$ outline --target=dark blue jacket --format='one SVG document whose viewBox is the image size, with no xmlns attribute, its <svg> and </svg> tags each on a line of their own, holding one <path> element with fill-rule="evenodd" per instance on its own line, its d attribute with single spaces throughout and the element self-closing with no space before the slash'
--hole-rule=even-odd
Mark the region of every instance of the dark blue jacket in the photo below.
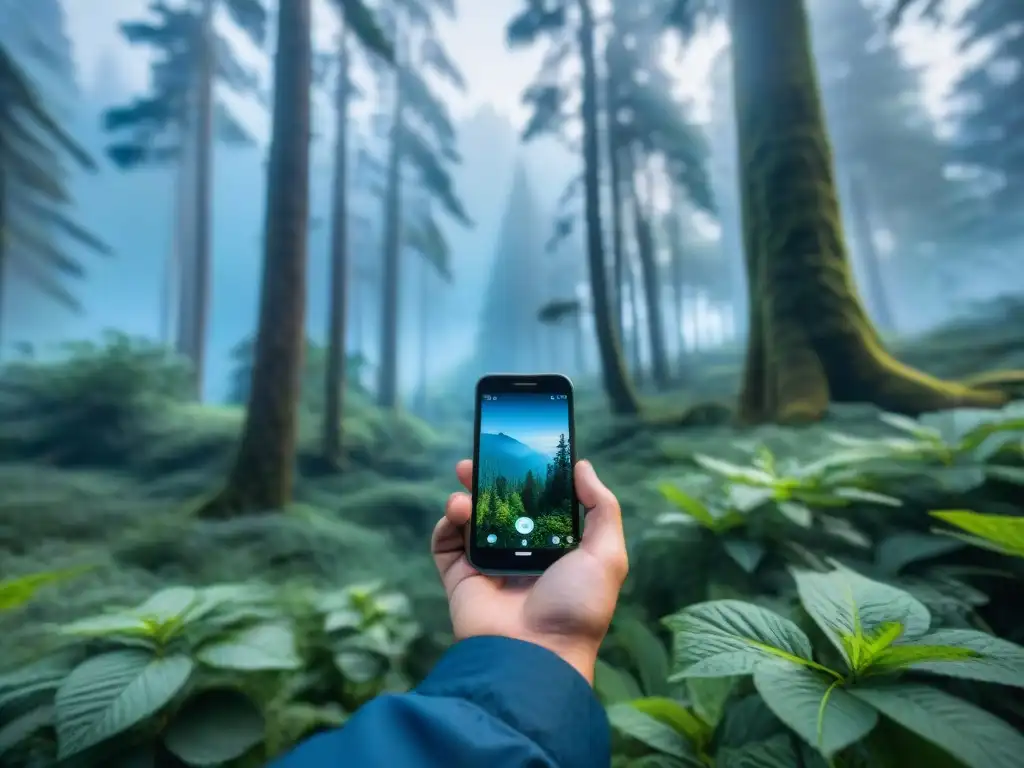
<svg viewBox="0 0 1024 768">
<path fill-rule="evenodd" d="M 603 768 L 610 766 L 610 732 L 605 712 L 587 682 L 576 670 L 548 650 L 527 642 L 496 637 L 479 637 L 458 642 L 442 658 L 420 686 L 408 694 L 379 696 L 361 708 L 342 728 L 314 736 L 272 764 L 271 768 Z"/>
</svg>

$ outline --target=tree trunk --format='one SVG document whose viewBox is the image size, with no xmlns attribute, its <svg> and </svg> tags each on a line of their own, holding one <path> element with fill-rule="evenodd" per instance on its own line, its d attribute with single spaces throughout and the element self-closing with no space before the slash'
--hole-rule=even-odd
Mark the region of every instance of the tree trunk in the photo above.
<svg viewBox="0 0 1024 768">
<path fill-rule="evenodd" d="M 656 258 L 654 235 L 650 217 L 653 212 L 653 204 L 648 211 L 643 211 L 636 186 L 635 169 L 630 182 L 637 251 L 645 301 L 650 350 L 652 379 L 657 388 L 663 389 L 668 386 L 669 380 L 661 298 L 661 282 Z M 649 184 L 648 192 L 652 192 L 653 184 Z"/>
<path fill-rule="evenodd" d="M 382 274 L 381 331 L 381 351 L 379 365 L 378 403 L 382 408 L 392 409 L 398 407 L 398 341 L 399 319 L 399 289 L 401 250 L 402 213 L 401 174 L 403 135 L 403 96 L 401 84 L 402 62 L 396 60 L 395 73 L 395 94 L 393 122 L 387 169 L 384 222 L 385 226 Z M 396 40 L 400 43 L 401 29 L 396 32 Z M 400 48 L 396 44 L 396 58 Z"/>
<path fill-rule="evenodd" d="M 684 296 L 684 275 L 683 252 L 679 214 L 678 192 L 673 185 L 670 189 L 670 212 L 667 218 L 667 236 L 670 254 L 671 280 L 673 295 L 673 334 L 677 348 L 677 376 L 680 381 L 685 381 L 687 372 L 685 366 L 686 348 L 683 330 L 685 301 Z"/>
<path fill-rule="evenodd" d="M 3 350 L 4 333 L 6 329 L 5 309 L 6 305 L 6 292 L 8 273 L 8 242 L 4 234 L 7 230 L 7 166 L 4 159 L 6 151 L 3 142 L 3 136 L 0 134 L 0 361 L 4 357 Z M 0 125 L 8 118 L 5 114 L 0 114 Z"/>
<path fill-rule="evenodd" d="M 624 238 L 622 216 L 622 161 L 620 143 L 617 128 L 617 111 L 616 82 L 613 76 L 614 66 L 613 54 L 617 41 L 612 40 L 608 46 L 606 60 L 606 98 L 609 170 L 612 239 L 613 275 L 610 303 L 615 313 L 615 327 L 620 339 L 624 338 L 624 304 L 623 297 L 625 286 Z"/>
<path fill-rule="evenodd" d="M 642 350 L 642 326 L 639 309 L 640 305 L 640 292 L 636 261 L 631 258 L 628 273 L 628 286 L 630 305 L 631 329 L 631 348 L 634 379 L 638 386 L 643 386 L 645 379 Z"/>
<path fill-rule="evenodd" d="M 334 160 L 331 249 L 329 277 L 329 318 L 328 322 L 322 443 L 323 458 L 329 463 L 336 464 L 340 461 L 346 366 L 346 325 L 348 310 L 348 269 L 347 136 L 349 93 L 349 61 L 345 23 L 342 18 L 337 57 L 337 84 L 335 97 L 336 129 Z"/>
<path fill-rule="evenodd" d="M 274 95 L 265 218 L 264 253 L 259 320 L 255 342 L 251 386 L 239 451 L 225 490 L 200 511 L 206 516 L 221 517 L 244 511 L 270 511 L 282 509 L 291 501 L 295 458 L 300 380 L 303 361 L 309 195 L 310 99 L 312 58 L 310 0 L 292 0 L 280 5 L 274 63 Z"/>
<path fill-rule="evenodd" d="M 855 231 L 855 240 L 858 246 L 867 286 L 868 306 L 874 310 L 873 314 L 876 325 L 884 331 L 895 331 L 892 309 L 882 272 L 881 262 L 874 240 L 869 204 L 862 174 L 857 168 L 850 174 L 850 201 Z"/>
<path fill-rule="evenodd" d="M 959 406 L 993 406 L 1005 401 L 1001 394 L 945 383 L 900 364 L 885 351 L 853 287 L 840 222 L 831 151 L 823 117 L 811 53 L 808 25 L 803 0 L 732 0 L 728 19 L 731 30 L 744 232 L 751 296 L 751 328 L 739 413 L 744 420 L 794 422 L 821 419 L 831 402 L 870 402 L 886 410 L 911 414 Z"/>
<path fill-rule="evenodd" d="M 419 327 L 420 334 L 419 343 L 419 396 L 418 411 L 421 417 L 425 417 L 428 403 L 427 390 L 429 350 L 431 307 L 431 290 L 432 268 L 425 258 L 421 260 L 421 288 L 419 300 L 419 308 L 420 312 Z"/>
<path fill-rule="evenodd" d="M 580 11 L 580 29 L 579 34 L 582 69 L 582 105 L 584 175 L 588 262 L 592 296 L 592 306 L 603 382 L 613 413 L 623 415 L 639 413 L 639 404 L 626 372 L 609 302 L 607 271 L 602 232 L 600 189 L 600 153 L 597 104 L 598 86 L 597 81 L 593 15 L 589 0 L 578 0 Z"/>
<path fill-rule="evenodd" d="M 190 342 L 196 398 L 202 401 L 205 366 L 206 335 L 209 307 L 211 260 L 211 222 L 212 216 L 214 85 L 216 68 L 215 53 L 215 37 L 213 27 L 215 0 L 203 0 L 201 24 L 201 39 L 199 69 L 199 86 L 195 124 L 197 129 L 196 152 L 194 253 L 195 263 L 194 303 Z"/>
<path fill-rule="evenodd" d="M 196 184 L 195 159 L 196 130 L 195 126 L 198 85 L 193 83 L 190 88 L 182 119 L 181 154 L 179 161 L 177 212 L 175 223 L 177 242 L 177 270 L 175 292 L 174 344 L 176 352 L 191 363 L 193 358 L 191 347 L 195 317 L 195 303 L 194 288 L 196 271 L 194 225 L 194 192 Z"/>
</svg>

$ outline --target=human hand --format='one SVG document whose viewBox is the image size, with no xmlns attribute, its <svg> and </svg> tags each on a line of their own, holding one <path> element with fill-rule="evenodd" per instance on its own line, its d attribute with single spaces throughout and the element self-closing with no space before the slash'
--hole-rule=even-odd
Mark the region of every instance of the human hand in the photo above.
<svg viewBox="0 0 1024 768">
<path fill-rule="evenodd" d="M 466 555 L 466 530 L 472 514 L 471 496 L 463 491 L 451 495 L 444 516 L 435 527 L 431 543 L 432 552 L 448 597 L 454 633 L 457 640 L 486 635 L 502 636 L 534 643 L 553 651 L 592 683 L 598 649 L 607 632 L 621 587 L 629 569 L 619 504 L 613 493 L 600 482 L 590 462 L 580 461 L 573 470 L 578 499 L 587 510 L 583 535 L 579 546 L 562 556 L 539 577 L 496 577 L 483 575 L 470 564 Z M 464 459 L 455 468 L 460 481 L 468 492 L 472 482 L 472 462 Z"/>
</svg>

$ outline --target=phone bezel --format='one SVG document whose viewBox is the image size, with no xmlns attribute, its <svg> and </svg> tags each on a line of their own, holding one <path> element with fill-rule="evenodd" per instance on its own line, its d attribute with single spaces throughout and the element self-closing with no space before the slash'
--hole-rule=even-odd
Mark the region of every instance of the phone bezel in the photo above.
<svg viewBox="0 0 1024 768">
<path fill-rule="evenodd" d="M 567 395 L 569 423 L 570 460 L 574 468 L 577 461 L 574 406 L 574 392 L 571 380 L 562 374 L 535 374 L 529 375 L 493 374 L 482 377 L 476 384 L 475 401 L 472 494 L 472 515 L 468 533 L 467 556 L 471 564 L 482 572 L 494 574 L 519 574 L 540 573 L 578 545 L 582 532 L 582 516 L 574 482 L 572 486 L 573 529 L 574 545 L 565 548 L 501 549 L 476 545 L 476 502 L 478 494 L 478 477 L 481 419 L 481 408 L 484 394 L 554 394 Z M 527 556 L 517 555 L 516 552 L 532 552 Z"/>
</svg>

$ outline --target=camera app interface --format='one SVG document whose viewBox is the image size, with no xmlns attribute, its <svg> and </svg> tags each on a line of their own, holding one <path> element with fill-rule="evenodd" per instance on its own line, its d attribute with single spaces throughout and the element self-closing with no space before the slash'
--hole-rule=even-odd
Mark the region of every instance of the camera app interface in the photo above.
<svg viewBox="0 0 1024 768">
<path fill-rule="evenodd" d="M 478 497 L 475 513 L 477 546 L 508 549 L 566 548 L 574 546 L 572 471 L 569 425 L 568 394 L 483 394 L 479 440 Z"/>
</svg>

